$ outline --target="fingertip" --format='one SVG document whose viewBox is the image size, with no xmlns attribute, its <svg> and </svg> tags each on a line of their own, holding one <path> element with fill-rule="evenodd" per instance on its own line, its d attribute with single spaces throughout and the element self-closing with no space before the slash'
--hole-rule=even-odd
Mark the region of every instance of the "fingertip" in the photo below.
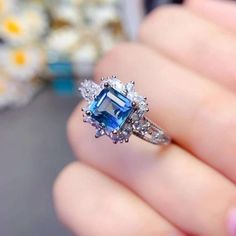
<svg viewBox="0 0 236 236">
<path fill-rule="evenodd" d="M 57 216 L 60 222 L 61 222 L 65 225 L 69 225 L 67 223 L 67 216 L 68 214 L 66 210 L 67 201 L 69 200 L 65 193 L 69 194 L 68 187 L 69 187 L 68 183 L 72 182 L 70 181 L 72 177 L 74 172 L 78 170 L 78 164 L 77 162 L 73 162 L 66 166 L 57 177 L 54 183 L 52 193 L 54 202 L 54 206 L 56 211 Z"/>
</svg>

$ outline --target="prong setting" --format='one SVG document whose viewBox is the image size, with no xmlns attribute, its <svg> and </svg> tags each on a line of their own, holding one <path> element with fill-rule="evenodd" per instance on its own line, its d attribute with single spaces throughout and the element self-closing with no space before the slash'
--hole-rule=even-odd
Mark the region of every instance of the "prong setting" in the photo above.
<svg viewBox="0 0 236 236">
<path fill-rule="evenodd" d="M 105 131 L 102 129 L 97 129 L 95 136 L 95 138 L 98 138 L 104 135 L 105 135 Z"/>
<path fill-rule="evenodd" d="M 104 83 L 104 88 L 107 88 L 111 85 L 107 82 Z"/>
<path fill-rule="evenodd" d="M 91 111 L 87 110 L 85 113 L 87 116 L 91 116 L 92 115 Z"/>
<path fill-rule="evenodd" d="M 132 103 L 132 107 L 134 107 L 134 109 L 137 105 L 137 104 L 134 100 Z"/>
<path fill-rule="evenodd" d="M 120 143 L 128 143 L 130 137 L 135 131 L 140 132 L 144 134 L 148 132 L 148 128 L 143 128 L 142 120 L 144 116 L 148 109 L 147 98 L 139 95 L 135 92 L 135 82 L 131 80 L 128 84 L 123 84 L 115 75 L 110 78 L 102 78 L 101 81 L 102 81 L 100 85 L 98 85 L 91 81 L 86 81 L 81 84 L 81 88 L 79 89 L 81 92 L 83 97 L 87 100 L 88 104 L 87 107 L 83 108 L 84 116 L 84 122 L 89 123 L 96 128 L 96 132 L 95 137 L 98 138 L 104 135 L 110 137 L 115 144 Z M 110 130 L 105 123 L 100 122 L 94 118 L 93 112 L 91 110 L 91 106 L 98 96 L 104 89 L 113 89 L 121 94 L 127 98 L 130 102 L 132 111 L 128 117 L 125 120 L 124 124 L 118 129 Z"/>
<path fill-rule="evenodd" d="M 119 134 L 118 133 L 118 131 L 116 130 L 114 130 L 111 132 L 115 135 Z"/>
</svg>

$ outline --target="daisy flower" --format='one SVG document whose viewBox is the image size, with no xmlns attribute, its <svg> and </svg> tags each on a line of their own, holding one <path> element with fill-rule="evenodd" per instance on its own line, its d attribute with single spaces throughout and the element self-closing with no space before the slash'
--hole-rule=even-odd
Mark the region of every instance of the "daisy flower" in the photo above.
<svg viewBox="0 0 236 236">
<path fill-rule="evenodd" d="M 8 40 L 12 43 L 14 44 L 23 43 L 27 42 L 32 36 L 32 34 L 30 31 L 28 24 L 27 19 L 23 17 L 20 15 L 7 15 L 5 18 L 4 16 L 0 22 L 0 32 L 4 38 Z"/>
<path fill-rule="evenodd" d="M 35 38 L 42 36 L 47 30 L 49 26 L 48 23 L 47 15 L 46 14 L 41 6 L 37 4 L 31 4 L 30 6 L 25 8 L 22 13 L 22 16 L 25 20 L 27 24 L 27 28 L 31 30 L 31 33 L 34 39 Z"/>
<path fill-rule="evenodd" d="M 102 51 L 103 53 L 107 52 L 115 46 L 119 41 L 119 39 L 115 38 L 115 36 L 110 32 L 105 30 L 103 31 L 99 34 L 99 37 Z"/>
<path fill-rule="evenodd" d="M 39 50 L 35 48 L 28 48 L 22 49 L 16 48 L 18 49 L 7 49 L 3 50 L 0 54 L 2 67 L 7 74 L 13 79 L 16 81 L 28 81 L 35 77 L 37 73 L 39 73 L 43 66 L 44 59 L 42 51 Z"/>
<path fill-rule="evenodd" d="M 22 106 L 28 103 L 32 98 L 39 90 L 41 88 L 40 84 L 39 84 L 32 82 L 21 82 L 21 83 L 13 81 L 8 78 L 1 75 L 0 80 L 0 110 L 1 108 L 12 107 L 17 107 Z"/>
<path fill-rule="evenodd" d="M 0 109 L 12 105 L 13 102 L 16 94 L 16 88 L 15 84 L 1 73 L 0 78 Z"/>
<path fill-rule="evenodd" d="M 94 5 L 88 5 L 83 9 L 85 17 L 85 18 L 89 20 L 91 26 L 94 27 L 102 27 L 106 25 L 111 22 L 118 21 L 119 19 L 118 13 L 117 12 L 115 8 L 111 5 L 98 5 L 100 6 Z"/>
<path fill-rule="evenodd" d="M 25 105 L 30 102 L 30 101 L 35 94 L 39 91 L 42 85 L 40 83 L 36 83 L 33 81 L 30 82 L 16 83 L 15 84 L 16 89 L 14 97 L 12 104 L 13 106 L 17 107 Z"/>
<path fill-rule="evenodd" d="M 75 26 L 80 24 L 82 20 L 80 14 L 78 14 L 78 10 L 74 5 L 70 4 L 61 4 L 57 6 L 52 8 L 52 14 L 54 19 L 57 20 L 68 23 L 68 24 L 73 25 Z"/>
<path fill-rule="evenodd" d="M 77 76 L 90 76 L 93 70 L 93 68 L 99 55 L 99 50 L 95 43 L 92 42 L 88 43 L 87 41 L 87 43 L 77 48 L 72 56 L 72 59 L 74 67 L 74 71 Z"/>
<path fill-rule="evenodd" d="M 80 39 L 79 34 L 74 28 L 64 28 L 56 30 L 55 30 L 48 36 L 47 41 L 47 49 L 53 51 L 55 51 L 59 53 L 64 53 L 66 54 L 71 52 L 76 46 L 79 40 Z"/>
</svg>

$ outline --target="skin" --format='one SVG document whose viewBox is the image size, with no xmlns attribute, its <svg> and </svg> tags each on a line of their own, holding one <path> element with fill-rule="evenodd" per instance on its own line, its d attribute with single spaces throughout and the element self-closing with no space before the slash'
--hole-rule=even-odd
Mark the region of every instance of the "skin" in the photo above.
<svg viewBox="0 0 236 236">
<path fill-rule="evenodd" d="M 173 138 L 174 142 L 166 147 L 155 146 L 133 137 L 128 145 L 113 145 L 108 138 L 94 139 L 94 129 L 82 122 L 81 103 L 75 110 L 68 123 L 68 137 L 75 155 L 81 162 L 76 161 L 65 168 L 55 182 L 54 191 L 55 206 L 60 219 L 75 235 L 86 236 L 122 235 L 126 236 L 179 236 L 183 235 L 200 236 L 236 236 L 236 108 L 236 69 L 235 65 L 236 51 L 236 25 L 235 21 L 236 3 L 218 0 L 188 0 L 184 6 L 167 6 L 159 8 L 146 18 L 142 24 L 137 42 L 120 44 L 109 53 L 97 64 L 94 78 L 97 82 L 103 76 L 115 74 L 124 82 L 135 80 L 138 92 L 148 97 L 150 109 L 148 116 L 166 130 Z"/>
</svg>

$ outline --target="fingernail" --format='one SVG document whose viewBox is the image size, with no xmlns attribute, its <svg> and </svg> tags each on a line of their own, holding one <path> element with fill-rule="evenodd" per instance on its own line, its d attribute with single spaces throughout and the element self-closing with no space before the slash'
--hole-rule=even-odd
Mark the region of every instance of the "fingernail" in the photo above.
<svg viewBox="0 0 236 236">
<path fill-rule="evenodd" d="M 236 208 L 235 208 L 229 212 L 228 225 L 229 235 L 232 236 L 236 236 Z"/>
</svg>

